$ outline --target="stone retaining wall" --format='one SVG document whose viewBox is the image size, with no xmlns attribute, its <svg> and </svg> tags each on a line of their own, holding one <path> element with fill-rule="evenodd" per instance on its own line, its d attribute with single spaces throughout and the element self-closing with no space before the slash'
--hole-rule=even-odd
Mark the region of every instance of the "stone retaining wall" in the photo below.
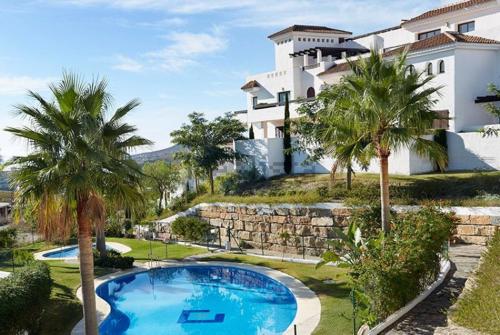
<svg viewBox="0 0 500 335">
<path fill-rule="evenodd" d="M 257 249 L 262 247 L 266 250 L 283 251 L 291 253 L 319 256 L 326 248 L 326 240 L 332 237 L 332 227 L 346 228 L 351 209 L 340 204 L 331 203 L 317 204 L 308 206 L 302 205 L 252 205 L 220 203 L 216 204 L 200 204 L 182 213 L 158 222 L 157 230 L 160 238 L 171 238 L 169 225 L 177 216 L 197 216 L 207 221 L 214 227 L 220 228 L 222 243 L 228 240 L 227 235 L 229 228 L 233 237 L 232 245 L 236 246 L 236 240 Z M 443 210 L 455 212 L 460 221 L 454 237 L 454 242 L 484 245 L 500 226 L 500 208 L 476 208 L 454 207 Z M 413 206 L 399 206 L 394 209 L 401 212 L 419 209 Z M 290 236 L 289 240 L 285 242 L 281 235 L 285 230 Z"/>
</svg>

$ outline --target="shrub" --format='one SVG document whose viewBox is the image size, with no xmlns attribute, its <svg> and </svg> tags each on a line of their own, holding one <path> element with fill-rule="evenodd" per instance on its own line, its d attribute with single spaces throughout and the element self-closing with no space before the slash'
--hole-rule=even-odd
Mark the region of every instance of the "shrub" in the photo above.
<svg viewBox="0 0 500 335">
<path fill-rule="evenodd" d="M 217 192 L 226 195 L 232 195 L 237 193 L 241 184 L 244 182 L 241 177 L 241 175 L 235 172 L 230 172 L 232 173 L 227 173 L 219 176 L 215 178 L 215 184 Z"/>
<path fill-rule="evenodd" d="M 17 230 L 14 228 L 8 228 L 0 230 L 0 249 L 3 248 L 11 248 L 15 243 L 17 234 Z"/>
<path fill-rule="evenodd" d="M 455 225 L 455 218 L 450 214 L 444 213 L 434 208 L 424 208 L 416 212 L 394 216 L 391 223 L 392 230 L 378 246 L 367 250 L 362 261 L 356 270 L 358 275 L 357 284 L 370 299 L 370 311 L 379 319 L 385 318 L 414 298 L 436 279 L 440 269 L 440 254 L 444 244 L 449 240 Z"/>
<path fill-rule="evenodd" d="M 48 302 L 50 295 L 52 282 L 49 269 L 46 264 L 39 262 L 34 262 L 29 266 L 19 269 L 8 277 L 0 280 L 0 334 L 18 334 L 26 331 L 30 334 L 38 333 L 41 316 Z"/>
<path fill-rule="evenodd" d="M 100 257 L 98 252 L 94 249 L 94 265 L 101 267 L 109 268 L 128 269 L 133 267 L 133 263 L 135 259 L 132 257 L 127 256 L 123 256 L 116 251 L 112 250 L 108 250 L 106 256 Z"/>
<path fill-rule="evenodd" d="M 172 224 L 171 229 L 173 234 L 180 236 L 185 239 L 189 241 L 201 241 L 206 239 L 206 236 L 211 226 L 207 222 L 195 217 L 177 217 Z"/>
<path fill-rule="evenodd" d="M 392 231 L 384 237 L 380 232 L 379 208 L 375 208 L 358 210 L 350 219 L 350 225 L 347 233 L 337 232 L 337 236 L 342 240 L 332 241 L 333 249 L 325 253 L 323 257 L 324 261 L 339 261 L 350 266 L 355 289 L 358 293 L 362 302 L 360 315 L 364 322 L 372 323 L 385 318 L 414 298 L 436 279 L 440 269 L 440 255 L 443 246 L 449 239 L 455 226 L 456 220 L 452 214 L 442 212 L 437 208 L 429 207 L 413 212 L 391 216 Z"/>
</svg>

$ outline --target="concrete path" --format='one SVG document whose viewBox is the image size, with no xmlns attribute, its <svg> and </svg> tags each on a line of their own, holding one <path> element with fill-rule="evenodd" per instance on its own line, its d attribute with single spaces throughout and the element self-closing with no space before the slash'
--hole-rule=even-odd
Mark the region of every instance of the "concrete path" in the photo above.
<svg viewBox="0 0 500 335">
<path fill-rule="evenodd" d="M 434 292 L 405 316 L 391 329 L 383 333 L 390 335 L 418 335 L 434 334 L 437 328 L 447 326 L 447 312 L 450 307 L 456 300 L 462 291 L 469 275 L 477 268 L 479 259 L 485 247 L 474 245 L 457 245 L 451 247 L 449 251 L 449 256 L 452 263 L 452 267 L 447 279 L 440 288 Z M 459 335 L 464 333 L 455 333 Z"/>
</svg>

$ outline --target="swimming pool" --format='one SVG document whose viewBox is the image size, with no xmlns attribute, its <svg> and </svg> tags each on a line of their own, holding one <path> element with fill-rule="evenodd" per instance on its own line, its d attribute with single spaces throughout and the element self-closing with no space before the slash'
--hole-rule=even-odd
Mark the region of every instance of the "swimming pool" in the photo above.
<svg viewBox="0 0 500 335">
<path fill-rule="evenodd" d="M 44 258 L 51 259 L 65 259 L 78 258 L 79 254 L 79 251 L 78 246 L 70 246 L 68 247 L 64 247 L 47 252 L 42 255 Z M 111 246 L 107 244 L 106 247 L 109 250 L 113 250 L 115 249 Z M 94 246 L 95 248 L 95 243 Z"/>
<path fill-rule="evenodd" d="M 260 273 L 238 267 L 206 265 L 188 265 L 154 269 L 124 276 L 106 282 L 97 287 L 96 293 L 111 305 L 111 312 L 101 325 L 99 332 L 107 335 L 128 334 L 223 335 L 237 334 L 242 335 L 269 335 L 282 334 L 293 321 L 297 312 L 297 303 L 293 294 L 286 286 Z"/>
</svg>

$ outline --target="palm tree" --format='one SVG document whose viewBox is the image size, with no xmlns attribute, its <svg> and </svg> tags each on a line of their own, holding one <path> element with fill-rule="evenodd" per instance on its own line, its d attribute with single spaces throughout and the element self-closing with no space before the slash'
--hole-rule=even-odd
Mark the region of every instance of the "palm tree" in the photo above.
<svg viewBox="0 0 500 335">
<path fill-rule="evenodd" d="M 429 82 L 434 78 L 425 74 L 406 70 L 407 51 L 404 52 L 391 61 L 385 60 L 382 54 L 372 51 L 369 57 L 363 58 L 349 62 L 353 73 L 346 76 L 339 85 L 339 99 L 332 103 L 330 107 L 334 115 L 330 124 L 331 131 L 347 131 L 351 129 L 368 140 L 362 148 L 360 142 L 356 142 L 356 136 L 352 137 L 350 142 L 348 135 L 343 146 L 347 149 L 353 146 L 358 146 L 359 154 L 366 157 L 376 156 L 380 164 L 380 189 L 382 213 L 382 229 L 386 232 L 390 231 L 389 222 L 390 207 L 389 196 L 389 164 L 388 159 L 392 152 L 402 148 L 408 148 L 422 156 L 426 156 L 434 160 L 441 169 L 445 167 L 447 160 L 447 155 L 445 149 L 437 143 L 424 137 L 431 133 L 433 120 L 440 117 L 431 110 L 435 103 L 440 87 L 433 87 Z"/>
<path fill-rule="evenodd" d="M 5 130 L 27 141 L 31 149 L 30 153 L 23 157 L 14 157 L 9 163 L 14 169 L 12 180 L 18 191 L 19 201 L 29 201 L 35 199 L 38 203 L 38 222 L 46 228 L 64 229 L 76 222 L 78 233 L 78 242 L 80 253 L 80 267 L 85 327 L 86 334 L 98 334 L 95 301 L 92 244 L 92 235 L 93 223 L 104 223 L 106 199 L 113 195 L 115 202 L 134 203 L 141 200 L 141 195 L 138 187 L 141 175 L 140 168 L 131 158 L 129 152 L 136 147 L 151 143 L 147 140 L 134 135 L 135 127 L 124 123 L 123 118 L 139 104 L 133 100 L 115 111 L 108 120 L 106 115 L 111 106 L 111 97 L 106 90 L 107 83 L 103 80 L 86 84 L 77 76 L 65 73 L 60 83 L 49 85 L 54 101 L 48 101 L 38 94 L 30 91 L 29 96 L 35 100 L 36 106 L 20 105 L 16 107 L 17 112 L 30 121 L 30 126 L 18 128 L 10 127 Z"/>
</svg>

